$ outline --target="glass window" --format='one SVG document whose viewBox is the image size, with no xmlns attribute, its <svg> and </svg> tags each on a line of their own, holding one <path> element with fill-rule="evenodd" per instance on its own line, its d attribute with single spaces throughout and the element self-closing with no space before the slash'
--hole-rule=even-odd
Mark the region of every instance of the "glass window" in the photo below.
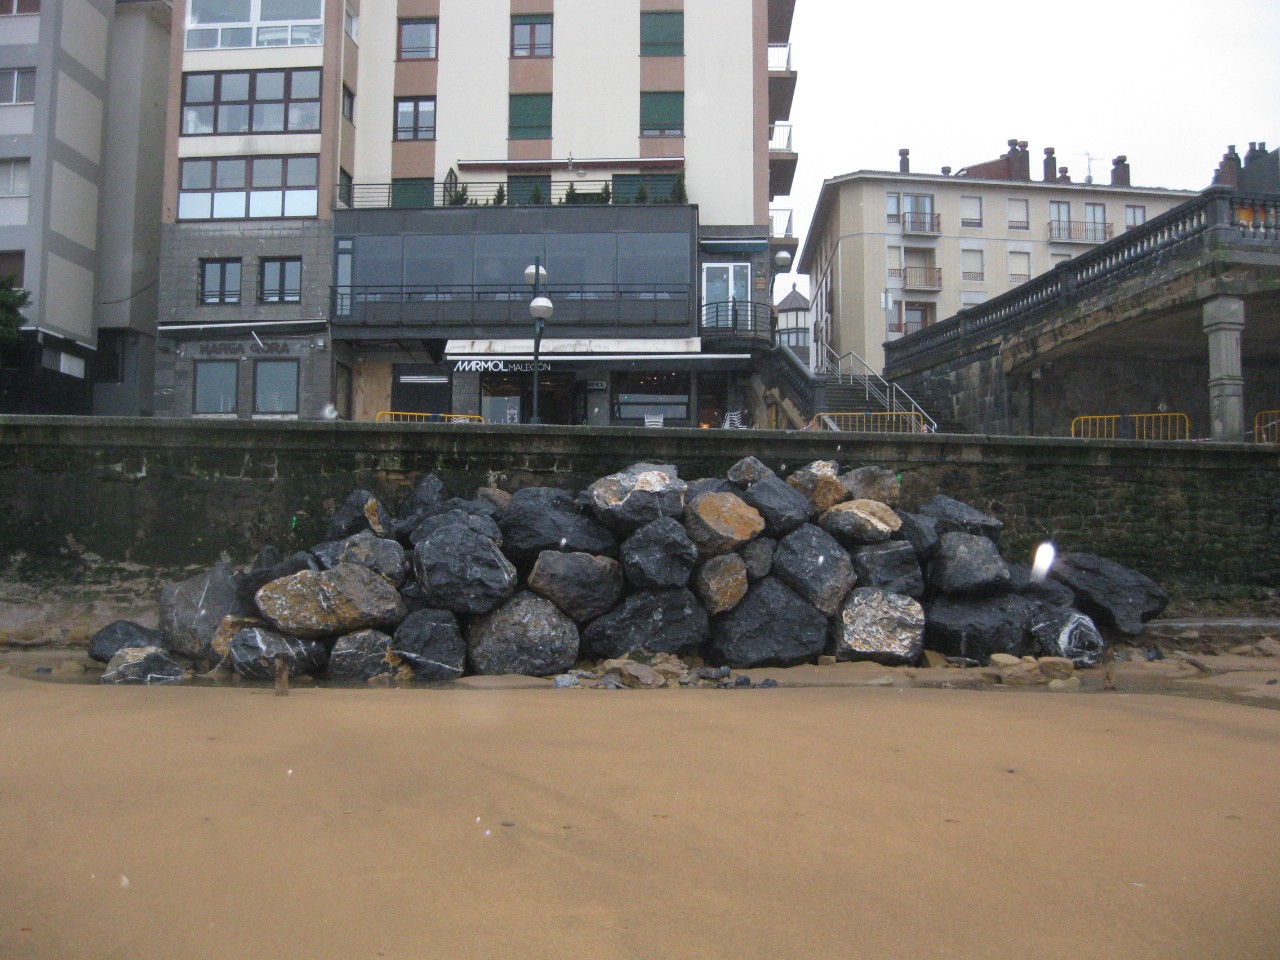
<svg viewBox="0 0 1280 960">
<path fill-rule="evenodd" d="M 316 45 L 323 42 L 322 0 L 191 0 L 187 15 L 186 49 L 239 48 L 257 46 Z"/>
<path fill-rule="evenodd" d="M 678 283 L 686 288 L 690 281 L 692 254 L 690 235 L 681 233 L 618 233 L 619 280 L 620 284 L 656 284 L 667 286 Z"/>
<path fill-rule="evenodd" d="M 512 94 L 509 99 L 509 139 L 546 139 L 552 136 L 552 94 Z"/>
<path fill-rule="evenodd" d="M 13 159 L 0 161 L 0 197 L 24 197 L 30 195 L 30 159 Z"/>
<path fill-rule="evenodd" d="M 234 361 L 196 361 L 194 367 L 193 413 L 201 414 L 236 413 L 236 402 L 238 363 Z"/>
<path fill-rule="evenodd" d="M 395 102 L 396 115 L 395 124 L 395 140 L 435 140 L 435 130 L 436 101 L 433 96 L 425 98 L 397 98 Z"/>
<path fill-rule="evenodd" d="M 579 288 L 560 295 L 571 297 L 577 295 L 589 297 L 606 289 L 612 290 L 616 285 L 618 255 L 616 234 L 610 233 L 552 234 L 546 237 L 546 268 L 557 286 L 568 285 Z"/>
<path fill-rule="evenodd" d="M 640 97 L 641 136 L 684 136 L 684 94 L 680 92 L 641 92 Z"/>
<path fill-rule="evenodd" d="M 402 60 L 423 59 L 438 59 L 438 21 L 434 19 L 412 19 L 399 21 L 398 58 Z"/>
<path fill-rule="evenodd" d="M 189 11 L 189 23 L 193 25 L 202 24 L 247 22 L 251 17 L 251 0 L 191 0 Z"/>
<path fill-rule="evenodd" d="M 641 47 L 640 51 L 642 56 L 683 56 L 684 24 L 682 11 L 670 12 L 641 12 Z"/>
<path fill-rule="evenodd" d="M 899 223 L 901 219 L 901 212 L 900 195 L 897 193 L 888 193 L 886 196 L 886 221 L 889 223 Z"/>
<path fill-rule="evenodd" d="M 521 289 L 521 297 L 529 289 L 524 284 L 524 270 L 538 258 L 546 263 L 545 235 L 482 235 L 475 236 L 475 278 L 477 284 L 507 289 L 517 287 Z M 550 283 L 557 284 L 559 279 L 549 275 Z"/>
<path fill-rule="evenodd" d="M 1132 228 L 1146 223 L 1146 213 L 1144 205 L 1126 205 L 1125 210 L 1125 221 L 1126 229 Z"/>
<path fill-rule="evenodd" d="M 1008 256 L 1009 272 L 1009 282 L 1017 284 L 1024 283 L 1030 279 L 1030 253 L 1022 251 L 1011 251 Z"/>
<path fill-rule="evenodd" d="M 666 420 L 688 420 L 690 416 L 690 375 L 686 372 L 629 372 L 617 371 L 611 375 L 612 417 L 616 420 L 642 420 L 647 415 L 661 415 Z"/>
<path fill-rule="evenodd" d="M 35 95 L 35 69 L 6 69 L 0 70 L 0 104 L 19 104 L 34 103 Z"/>
<path fill-rule="evenodd" d="M 254 413 L 297 413 L 299 363 L 293 360 L 261 360 L 254 363 L 255 388 L 254 393 Z"/>
<path fill-rule="evenodd" d="M 301 274 L 302 264 L 301 258 L 263 258 L 261 262 L 259 294 L 259 301 L 265 303 L 300 303 Z"/>
<path fill-rule="evenodd" d="M 317 157 L 312 156 L 194 159 L 181 161 L 178 219 L 182 220 L 293 217 L 313 217 L 318 211 Z M 284 172 L 283 185 L 281 181 L 282 164 Z"/>
<path fill-rule="evenodd" d="M 307 69 L 191 74 L 184 77 L 181 133 L 186 136 L 223 134 L 303 132 L 320 130 L 320 69 Z"/>
<path fill-rule="evenodd" d="M 294 21 L 320 19 L 322 15 L 322 0 L 260 0 L 260 19 L 264 21 Z"/>
<path fill-rule="evenodd" d="M 391 287 L 399 290 L 403 283 L 403 242 L 400 236 L 362 236 L 355 239 L 355 284 L 360 287 Z"/>
<path fill-rule="evenodd" d="M 971 250 L 961 250 L 962 266 L 962 279 L 968 281 L 981 281 L 985 280 L 984 263 L 984 251 L 975 249 Z"/>
<path fill-rule="evenodd" d="M 217 304 L 239 304 L 241 293 L 241 259 L 212 259 L 200 261 L 200 279 L 199 302 L 206 305 Z"/>
<path fill-rule="evenodd" d="M 450 290 L 439 288 L 470 287 L 473 281 L 474 259 L 474 241 L 471 236 L 435 235 L 431 236 L 406 236 L 404 240 L 404 262 L 405 276 L 413 278 L 415 283 L 422 283 L 433 288 L 431 292 L 441 297 L 449 295 Z"/>
<path fill-rule="evenodd" d="M 353 91 L 344 84 L 342 88 L 341 103 L 341 115 L 350 122 L 354 123 L 355 95 Z"/>
<path fill-rule="evenodd" d="M 0 0 L 0 16 L 5 16 L 27 14 L 36 14 L 40 12 L 40 0 Z"/>
<path fill-rule="evenodd" d="M 552 57 L 552 14 L 545 14 L 517 15 L 512 17 L 512 57 Z"/>
</svg>

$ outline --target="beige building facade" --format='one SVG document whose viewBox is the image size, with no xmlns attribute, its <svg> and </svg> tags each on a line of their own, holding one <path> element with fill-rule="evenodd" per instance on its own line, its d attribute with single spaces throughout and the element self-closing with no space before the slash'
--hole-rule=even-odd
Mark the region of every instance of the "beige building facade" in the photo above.
<svg viewBox="0 0 1280 960">
<path fill-rule="evenodd" d="M 814 342 L 818 365 L 853 352 L 875 371 L 884 369 L 884 344 L 1006 292 L 1071 258 L 1182 203 L 1195 192 L 1131 186 L 1127 158 L 1113 160 L 1110 183 L 1073 182 L 1055 160 L 1052 149 L 1045 150 L 1043 178 L 1032 180 L 1026 144 L 1011 140 L 1008 153 L 994 161 L 942 174 L 911 173 L 907 151 L 901 151 L 899 172 L 862 170 L 825 181 L 796 269 L 809 276 Z"/>
</svg>

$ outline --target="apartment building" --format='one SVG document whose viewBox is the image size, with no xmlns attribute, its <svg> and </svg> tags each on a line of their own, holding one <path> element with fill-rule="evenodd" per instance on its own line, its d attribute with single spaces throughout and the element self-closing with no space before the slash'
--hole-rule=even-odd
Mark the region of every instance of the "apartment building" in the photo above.
<svg viewBox="0 0 1280 960">
<path fill-rule="evenodd" d="M 757 356 L 772 344 L 771 286 L 777 254 L 797 247 L 770 208 L 772 198 L 789 193 L 796 160 L 786 123 L 796 80 L 787 45 L 795 0 L 401 0 L 387 4 L 339 0 L 177 0 L 165 160 L 156 410 L 170 416 L 374 418 L 381 411 L 481 416 L 499 422 L 717 424 L 726 411 L 744 406 Z M 537 293 L 552 304 L 537 336 L 525 268 L 537 264 Z"/>
<path fill-rule="evenodd" d="M 153 0 L 0 0 L 0 276 L 13 276 L 31 295 L 19 344 L 4 348 L 0 377 L 0 412 L 144 415 L 151 412 L 159 221 L 161 153 L 154 145 L 162 135 L 168 51 L 169 7 Z"/>
<path fill-rule="evenodd" d="M 1133 187 L 1127 157 L 1114 158 L 1108 183 L 1072 180 L 1066 166 L 1059 166 L 1053 147 L 1044 149 L 1042 178 L 1033 180 L 1027 142 L 1010 140 L 1007 153 L 992 161 L 938 174 L 911 173 L 909 151 L 901 150 L 898 172 L 861 170 L 825 181 L 798 264 L 798 271 L 810 276 L 814 343 L 818 362 L 852 352 L 877 371 L 884 368 L 884 344 L 1007 291 L 1127 229 L 1137 226 L 1194 196 L 1194 191 Z"/>
</svg>

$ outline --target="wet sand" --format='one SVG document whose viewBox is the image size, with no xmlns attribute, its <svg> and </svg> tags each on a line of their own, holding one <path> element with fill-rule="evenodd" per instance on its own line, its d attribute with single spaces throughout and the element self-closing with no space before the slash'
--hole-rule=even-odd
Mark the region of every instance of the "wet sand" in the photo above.
<svg viewBox="0 0 1280 960">
<path fill-rule="evenodd" d="M 682 691 L 299 689 L 281 698 L 264 689 L 95 687 L 0 678 L 0 957 L 9 958 L 598 958 L 1117 958 L 1277 958 L 1280 945 L 1280 711 L 1168 696 L 865 688 Z"/>
</svg>

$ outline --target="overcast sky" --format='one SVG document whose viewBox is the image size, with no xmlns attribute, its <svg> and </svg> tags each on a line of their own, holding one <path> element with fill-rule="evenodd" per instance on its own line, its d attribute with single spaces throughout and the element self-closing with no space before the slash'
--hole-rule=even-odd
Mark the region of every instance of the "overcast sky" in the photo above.
<svg viewBox="0 0 1280 960">
<path fill-rule="evenodd" d="M 793 207 L 802 246 L 823 180 L 859 169 L 897 170 L 899 148 L 910 147 L 912 172 L 939 173 L 944 165 L 957 169 L 1000 156 L 1010 138 L 1028 141 L 1033 179 L 1041 178 L 1043 147 L 1052 146 L 1074 181 L 1085 178 L 1091 160 L 1094 181 L 1108 183 L 1113 156 L 1127 154 L 1135 186 L 1203 189 L 1230 143 L 1243 155 L 1250 141 L 1266 141 L 1270 150 L 1280 146 L 1280 0 L 974 0 L 968 4 L 935 0 L 872 4 L 853 0 L 797 0 L 792 32 L 792 61 L 799 77 L 791 120 L 799 164 L 791 198 L 777 198 L 775 207 Z M 778 281 L 779 298 L 795 279 L 807 293 L 805 277 Z"/>
</svg>

